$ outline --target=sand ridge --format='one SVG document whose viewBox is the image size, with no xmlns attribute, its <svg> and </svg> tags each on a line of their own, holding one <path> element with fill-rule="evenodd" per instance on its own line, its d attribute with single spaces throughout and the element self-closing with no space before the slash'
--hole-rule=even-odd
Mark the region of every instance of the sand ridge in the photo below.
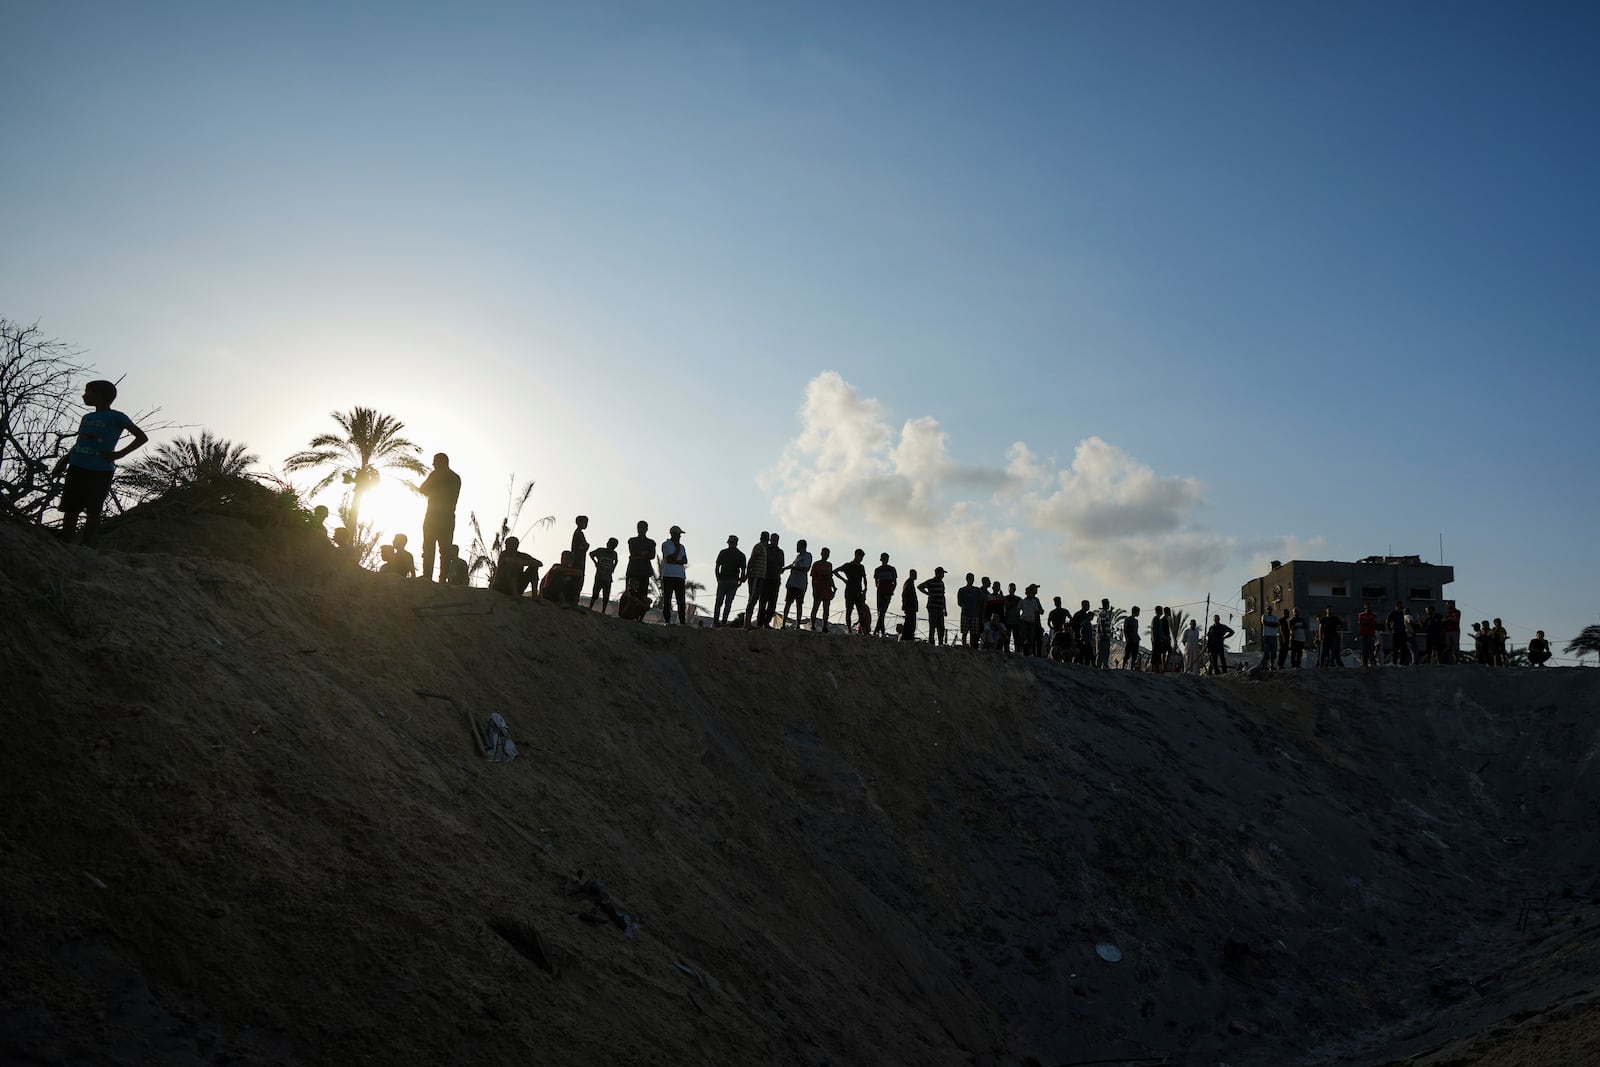
<svg viewBox="0 0 1600 1067">
<path fill-rule="evenodd" d="M 1516 1040 L 1586 1047 L 1595 851 L 1600 672 L 1437 668 L 1218 680 L 1108 672 L 846 636 L 645 627 L 492 594 L 354 574 L 282 533 L 237 532 L 207 542 L 244 557 L 64 548 L 31 529 L 0 528 L 8 739 L 0 765 L 0 920 L 11 979 L 0 994 L 0 1054 L 21 1062 L 1063 1064 L 1093 1060 L 1217 1064 L 1521 1062 Z M 505 714 L 525 756 L 504 767 L 476 758 L 464 721 Z M 569 892 L 580 869 L 643 925 L 633 934 L 578 918 L 592 901 Z M 1522 916 L 1525 898 L 1550 892 L 1549 915 Z"/>
</svg>

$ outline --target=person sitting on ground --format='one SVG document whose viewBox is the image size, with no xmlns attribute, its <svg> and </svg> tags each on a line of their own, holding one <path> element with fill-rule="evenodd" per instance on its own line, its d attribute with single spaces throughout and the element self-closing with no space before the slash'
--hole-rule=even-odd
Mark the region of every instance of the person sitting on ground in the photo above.
<svg viewBox="0 0 1600 1067">
<path fill-rule="evenodd" d="M 453 586 L 469 586 L 470 571 L 467 562 L 461 558 L 459 545 L 451 544 L 446 551 L 444 559 L 441 565 L 441 577 L 446 584 Z"/>
<path fill-rule="evenodd" d="M 1530 665 L 1542 668 L 1551 657 L 1551 648 L 1543 630 L 1538 630 L 1535 638 L 1529 641 L 1527 649 L 1527 655 Z"/>
<path fill-rule="evenodd" d="M 400 577 L 398 567 L 394 560 L 394 547 L 388 544 L 379 546 L 380 564 L 378 568 L 378 573 L 392 577 Z"/>
<path fill-rule="evenodd" d="M 566 607 L 577 607 L 583 584 L 583 573 L 572 564 L 572 550 L 566 550 L 561 553 L 560 561 L 549 570 L 541 584 L 540 597 Z"/>
<path fill-rule="evenodd" d="M 981 648 L 991 650 L 1002 650 L 1006 640 L 1006 631 L 998 612 L 990 614 L 981 634 Z"/>
<path fill-rule="evenodd" d="M 391 562 L 399 576 L 409 579 L 415 577 L 416 569 L 414 557 L 406 548 L 408 541 L 407 535 L 402 533 L 394 535 Z"/>
<path fill-rule="evenodd" d="M 1207 632 L 1207 643 L 1210 654 L 1210 669 L 1212 674 L 1225 674 L 1229 668 L 1226 656 L 1226 641 L 1236 633 L 1232 628 L 1221 622 L 1220 615 L 1213 615 L 1213 623 Z"/>
<path fill-rule="evenodd" d="M 491 588 L 511 596 L 521 596 L 531 585 L 537 586 L 541 561 L 520 550 L 520 541 L 516 536 L 505 538 L 504 547 L 497 557 Z"/>
</svg>

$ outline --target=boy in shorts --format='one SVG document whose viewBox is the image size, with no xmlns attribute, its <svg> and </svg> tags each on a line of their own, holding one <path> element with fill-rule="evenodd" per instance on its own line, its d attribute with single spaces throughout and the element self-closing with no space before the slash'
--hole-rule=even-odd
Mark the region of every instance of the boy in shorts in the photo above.
<svg viewBox="0 0 1600 1067">
<path fill-rule="evenodd" d="M 91 544 L 97 533 L 103 506 L 111 485 L 116 461 L 144 445 L 148 438 L 127 415 L 110 407 L 118 395 L 115 383 L 96 379 L 86 384 L 82 402 L 96 409 L 83 417 L 73 448 L 57 462 L 52 475 L 59 475 L 65 467 L 66 475 L 61 506 L 63 517 L 60 537 L 69 543 L 73 541 L 79 516 L 85 516 L 81 543 Z M 118 438 L 126 430 L 133 439 L 124 448 L 117 449 Z"/>
</svg>

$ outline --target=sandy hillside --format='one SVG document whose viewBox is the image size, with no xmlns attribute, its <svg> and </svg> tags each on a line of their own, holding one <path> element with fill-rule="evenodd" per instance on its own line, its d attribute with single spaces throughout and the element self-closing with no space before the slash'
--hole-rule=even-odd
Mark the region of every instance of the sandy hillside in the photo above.
<svg viewBox="0 0 1600 1067">
<path fill-rule="evenodd" d="M 0 754 L 0 1063 L 145 1064 L 1196 1064 L 1579 1064 L 1600 1062 L 1600 1015 L 1596 1015 L 1600 671 L 1387 670 L 1219 680 L 1110 673 L 838 636 L 636 626 L 533 602 L 352 573 L 291 535 L 213 520 L 86 549 L 62 547 L 36 531 L 0 527 L 0 681 L 7 732 Z M 466 718 L 507 717 L 524 756 L 503 766 L 476 756 Z"/>
</svg>

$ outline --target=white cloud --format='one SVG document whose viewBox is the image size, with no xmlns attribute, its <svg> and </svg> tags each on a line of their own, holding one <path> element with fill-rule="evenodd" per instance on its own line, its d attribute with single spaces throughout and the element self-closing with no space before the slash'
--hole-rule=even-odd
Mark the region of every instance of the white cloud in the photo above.
<svg viewBox="0 0 1600 1067">
<path fill-rule="evenodd" d="M 1038 455 L 1025 442 L 1014 442 L 997 465 L 965 464 L 951 456 L 949 434 L 934 416 L 907 419 L 896 429 L 884 404 L 859 392 L 834 371 L 826 371 L 809 382 L 799 414 L 800 429 L 759 482 L 772 497 L 773 514 L 797 532 L 819 528 L 889 540 L 903 550 L 937 553 L 951 567 L 1014 571 L 1028 539 L 1039 539 L 1082 576 L 1114 589 L 1135 590 L 1181 579 L 1200 582 L 1234 566 L 1240 555 L 1280 552 L 1285 540 L 1241 546 L 1236 539 L 1205 529 L 1203 485 L 1191 476 L 1160 474 L 1125 450 L 1094 435 L 1081 441 L 1064 469 Z"/>
</svg>

